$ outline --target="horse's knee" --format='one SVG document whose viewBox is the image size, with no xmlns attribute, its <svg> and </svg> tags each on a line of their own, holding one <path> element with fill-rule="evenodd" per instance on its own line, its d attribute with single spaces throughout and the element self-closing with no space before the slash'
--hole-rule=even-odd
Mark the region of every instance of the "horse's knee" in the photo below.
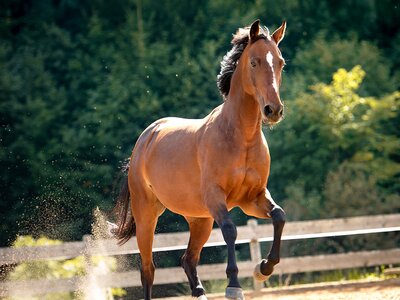
<svg viewBox="0 0 400 300">
<path fill-rule="evenodd" d="M 231 242 L 233 242 L 234 243 L 237 237 L 237 231 L 236 227 L 233 222 L 229 219 L 228 220 L 224 220 L 221 225 L 221 229 L 224 239 L 227 244 Z"/>
<path fill-rule="evenodd" d="M 277 206 L 276 206 L 270 213 L 272 220 L 274 226 L 282 227 L 285 225 L 286 219 L 286 215 L 284 211 L 281 207 Z"/>
</svg>

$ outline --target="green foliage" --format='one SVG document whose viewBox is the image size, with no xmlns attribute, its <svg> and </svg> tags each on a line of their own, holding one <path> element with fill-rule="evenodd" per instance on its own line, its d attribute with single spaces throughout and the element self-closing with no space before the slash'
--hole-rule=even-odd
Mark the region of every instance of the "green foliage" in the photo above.
<svg viewBox="0 0 400 300">
<path fill-rule="evenodd" d="M 106 211 L 113 206 L 113 188 L 117 183 L 119 165 L 128 157 L 138 135 L 154 120 L 165 116 L 202 117 L 222 101 L 215 84 L 221 58 L 230 48 L 231 34 L 238 28 L 258 18 L 273 31 L 286 19 L 289 27 L 280 46 L 287 63 L 282 86 L 282 94 L 286 104 L 287 119 L 267 134 L 272 154 L 272 170 L 269 188 L 280 203 L 283 198 L 290 219 L 327 217 L 341 214 L 333 208 L 340 202 L 344 215 L 378 212 L 397 211 L 396 201 L 400 191 L 399 178 L 399 92 L 400 40 L 399 11 L 393 1 L 353 1 L 285 0 L 276 5 L 276 1 L 203 1 L 199 2 L 165 1 L 70 1 L 64 2 L 32 1 L 7 1 L 0 4 L 2 12 L 0 54 L 0 162 L 0 245 L 10 244 L 17 233 L 71 240 L 78 239 L 90 230 L 92 209 L 97 206 Z M 187 230 L 183 220 L 167 212 L 160 220 L 159 231 Z M 352 205 L 344 205 L 353 188 L 357 197 Z M 245 223 L 243 214 L 233 211 L 237 224 Z M 356 211 L 363 201 L 370 203 Z M 332 74 L 338 70 L 333 81 L 329 84 Z"/>
<path fill-rule="evenodd" d="M 335 73 L 331 84 L 320 83 L 312 87 L 313 94 L 305 93 L 289 104 L 290 116 L 285 122 L 270 134 L 274 143 L 271 151 L 276 161 L 272 164 L 273 172 L 280 176 L 293 178 L 291 184 L 278 185 L 279 191 L 285 198 L 289 216 L 293 218 L 310 218 L 337 217 L 345 215 L 380 213 L 399 211 L 399 198 L 395 191 L 400 170 L 400 165 L 396 156 L 400 149 L 399 132 L 392 121 L 398 119 L 399 97 L 398 91 L 380 99 L 371 97 L 365 98 L 355 93 L 366 74 L 359 65 L 348 71 L 340 69 Z M 392 191 L 383 188 L 391 185 Z"/>
<path fill-rule="evenodd" d="M 65 278 L 70 278 L 75 276 L 84 274 L 84 261 L 82 256 L 73 259 L 62 261 L 35 261 L 22 263 L 15 267 L 12 272 L 8 276 L 8 280 L 48 279 Z M 62 243 L 60 240 L 51 240 L 44 237 L 41 237 L 36 240 L 31 236 L 19 236 L 12 246 L 16 248 L 22 247 L 45 246 L 58 245 Z M 22 299 L 30 299 L 34 300 L 39 299 L 74 299 L 73 293 L 51 293 L 37 297 L 31 297 L 27 298 L 25 297 Z M 13 297 L 9 299 L 21 299 L 18 297 Z"/>
<path fill-rule="evenodd" d="M 285 208 L 289 219 L 297 220 L 399 212 L 400 176 L 400 85 L 400 11 L 395 0 L 366 0 L 340 1 L 302 0 L 262 1 L 214 0 L 188 2 L 175 0 L 162 1 L 124 0 L 108 1 L 1 1 L 0 49 L 0 245 L 10 245 L 18 234 L 45 235 L 59 240 L 19 236 L 15 246 L 58 243 L 62 240 L 81 240 L 82 235 L 90 232 L 92 210 L 98 205 L 102 211 L 113 208 L 113 191 L 120 176 L 119 166 L 129 155 L 139 134 L 154 120 L 167 116 L 201 118 L 222 101 L 215 84 L 220 60 L 230 47 L 231 34 L 239 27 L 250 23 L 257 18 L 273 32 L 285 18 L 288 24 L 285 38 L 280 46 L 287 63 L 281 89 L 286 111 L 286 119 L 267 134 L 272 157 L 272 166 L 269 187 L 275 199 Z M 295 255 L 399 246 L 398 235 L 372 236 L 287 243 L 286 254 Z M 64 278 L 83 274 L 83 258 L 68 261 L 34 262 L 18 265 L 9 277 L 15 279 L 30 279 L 39 277 Z M 183 218 L 167 211 L 160 219 L 157 231 L 180 231 L 189 229 Z M 215 259 L 221 261 L 227 256 L 224 248 L 203 250 L 202 263 Z M 236 224 L 244 226 L 247 217 L 236 208 L 231 212 Z M 180 258 L 159 254 L 162 265 L 176 264 Z M 56 294 L 47 298 L 68 299 L 70 294 Z M 243 258 L 249 253 L 238 246 L 238 257 Z"/>
<path fill-rule="evenodd" d="M 303 86 L 297 89 L 305 91 L 308 86 L 321 82 L 328 83 L 332 73 L 336 71 L 339 67 L 349 69 L 356 65 L 360 65 L 365 70 L 366 74 L 364 82 L 359 91 L 361 95 L 377 96 L 381 96 L 387 93 L 395 91 L 398 87 L 398 83 L 391 75 L 391 62 L 384 56 L 383 51 L 372 43 L 367 41 L 359 41 L 355 34 L 350 34 L 346 37 L 328 36 L 329 34 L 320 32 L 312 41 L 304 44 L 302 48 L 296 54 L 293 60 L 292 65 L 294 72 L 289 80 L 292 82 L 299 82 Z M 292 95 L 297 96 L 296 90 L 288 92 Z"/>
<path fill-rule="evenodd" d="M 333 217 L 338 217 L 376 214 L 377 210 L 381 213 L 391 213 L 400 209 L 400 197 L 396 194 L 386 195 L 379 192 L 376 176 L 367 173 L 364 165 L 359 163 L 343 162 L 337 170 L 329 172 L 326 179 L 324 194 L 325 204 L 323 211 Z M 342 210 L 344 206 L 346 209 Z"/>
</svg>

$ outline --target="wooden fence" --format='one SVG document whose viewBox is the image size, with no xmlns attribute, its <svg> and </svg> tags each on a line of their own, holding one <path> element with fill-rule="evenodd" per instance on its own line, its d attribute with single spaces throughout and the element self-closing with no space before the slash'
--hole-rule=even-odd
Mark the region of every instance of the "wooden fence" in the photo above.
<svg viewBox="0 0 400 300">
<path fill-rule="evenodd" d="M 400 231 L 400 214 L 387 215 L 295 222 L 286 223 L 282 240 L 298 240 L 319 238 Z M 139 253 L 135 237 L 123 246 L 117 246 L 114 240 L 104 240 L 93 242 L 90 237 L 80 242 L 67 242 L 60 245 L 37 247 L 13 248 L 0 248 L 0 265 L 15 264 L 28 261 L 69 259 L 82 255 L 88 256 L 95 255 L 121 255 Z M 304 272 L 331 270 L 392 264 L 400 264 L 400 248 L 396 249 L 352 252 L 337 254 L 295 257 L 282 258 L 280 263 L 276 267 L 274 274 L 290 274 Z M 85 277 L 76 277 L 67 279 L 48 279 L 0 282 L 0 298 L 9 295 L 21 296 L 34 295 L 54 292 L 78 290 Z M 237 244 L 249 243 L 251 261 L 238 262 L 239 272 L 239 277 L 252 277 L 253 267 L 261 260 L 260 247 L 260 242 L 272 241 L 272 224 L 257 225 L 256 220 L 249 220 L 248 225 L 237 227 L 238 235 Z M 139 271 L 129 271 L 117 273 L 99 274 L 95 276 L 97 284 L 103 288 L 110 287 L 124 287 L 141 286 Z M 167 233 L 155 235 L 153 247 L 154 252 L 185 249 L 189 238 L 189 232 Z M 163 284 L 187 282 L 186 276 L 180 267 L 156 269 L 155 284 Z M 197 269 L 202 280 L 222 279 L 226 277 L 225 273 L 226 263 L 201 265 Z M 214 229 L 205 247 L 212 247 L 225 245 L 220 229 Z M 258 290 L 262 286 L 255 282 L 254 288 Z"/>
</svg>

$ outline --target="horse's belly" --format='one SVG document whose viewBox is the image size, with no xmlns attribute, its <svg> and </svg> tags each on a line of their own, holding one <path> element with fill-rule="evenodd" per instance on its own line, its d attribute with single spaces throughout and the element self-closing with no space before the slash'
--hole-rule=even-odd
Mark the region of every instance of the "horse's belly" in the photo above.
<svg viewBox="0 0 400 300">
<path fill-rule="evenodd" d="M 163 172 L 163 177 L 166 181 L 162 181 L 157 175 L 151 176 L 150 181 L 152 190 L 158 199 L 165 207 L 174 212 L 182 215 L 196 217 L 209 217 L 209 213 L 208 210 L 203 203 L 198 182 L 194 178 L 190 178 L 190 174 L 186 175 L 172 172 Z"/>
</svg>

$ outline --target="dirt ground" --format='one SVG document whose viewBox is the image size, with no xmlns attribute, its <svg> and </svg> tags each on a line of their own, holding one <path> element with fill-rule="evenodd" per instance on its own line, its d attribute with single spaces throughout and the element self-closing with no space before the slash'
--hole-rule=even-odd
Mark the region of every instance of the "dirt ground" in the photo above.
<svg viewBox="0 0 400 300">
<path fill-rule="evenodd" d="M 259 296 L 255 295 L 250 295 L 245 299 L 262 300 L 270 299 L 279 300 L 384 300 L 388 299 L 393 300 L 400 300 L 400 280 L 385 280 L 381 281 L 356 283 L 341 283 L 326 285 L 316 285 L 300 288 L 289 288 L 272 291 L 268 291 Z"/>
<path fill-rule="evenodd" d="M 245 291 L 245 299 L 260 300 L 400 300 L 400 279 L 387 279 L 385 280 L 361 281 L 354 281 L 327 283 L 303 285 L 279 288 L 264 289 L 258 294 Z M 209 300 L 226 300 L 222 295 L 207 295 Z M 168 298 L 171 299 L 175 299 L 184 300 L 193 298 L 179 297 L 181 298 Z"/>
</svg>

